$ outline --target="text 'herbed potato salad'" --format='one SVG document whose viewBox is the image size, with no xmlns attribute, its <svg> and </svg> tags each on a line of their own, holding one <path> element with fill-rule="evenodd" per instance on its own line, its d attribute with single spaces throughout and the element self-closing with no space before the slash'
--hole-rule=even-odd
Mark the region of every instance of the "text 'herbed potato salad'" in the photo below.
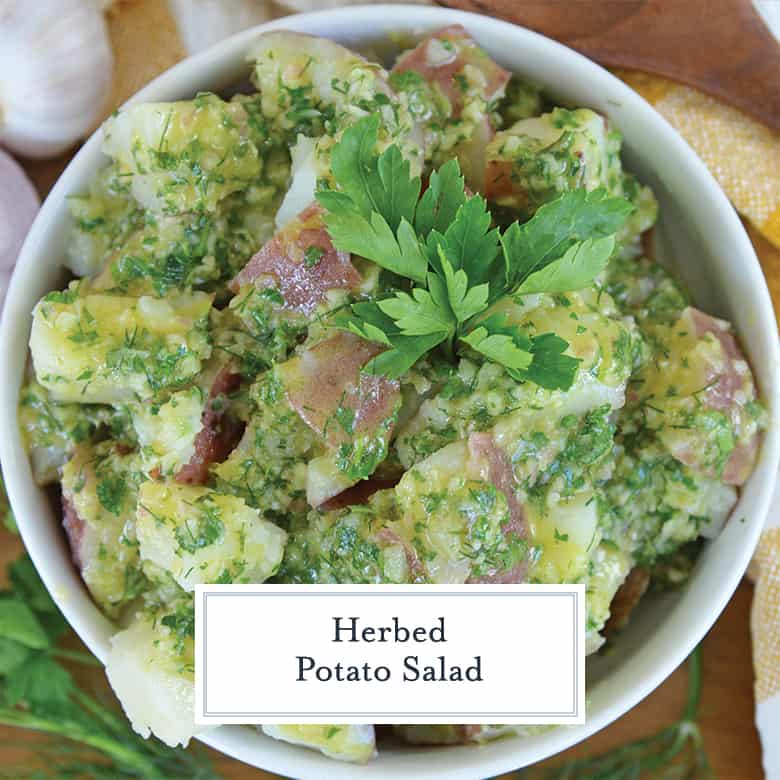
<svg viewBox="0 0 780 780">
<path fill-rule="evenodd" d="M 136 729 L 174 744 L 188 742 L 193 726 L 193 589 L 198 583 L 585 583 L 589 653 L 603 645 L 605 624 L 618 628 L 649 585 L 683 581 L 701 538 L 719 533 L 755 463 L 764 416 L 749 367 L 728 324 L 694 308 L 667 271 L 643 255 L 641 237 L 655 222 L 657 208 L 653 193 L 621 168 L 619 131 L 592 109 L 555 107 L 535 88 L 502 69 L 458 26 L 450 26 L 401 54 L 390 71 L 331 41 L 288 32 L 261 35 L 250 52 L 256 93 L 131 106 L 107 120 L 103 145 L 110 162 L 71 204 L 75 225 L 66 263 L 78 279 L 36 304 L 30 341 L 33 371 L 21 394 L 20 419 L 38 483 L 61 483 L 64 526 L 83 580 L 101 610 L 119 625 L 108 660 L 108 675 Z M 373 726 L 264 726 L 266 734 L 361 762 L 375 754 Z M 422 744 L 479 741 L 513 730 L 496 726 L 400 726 L 399 737 Z"/>
</svg>

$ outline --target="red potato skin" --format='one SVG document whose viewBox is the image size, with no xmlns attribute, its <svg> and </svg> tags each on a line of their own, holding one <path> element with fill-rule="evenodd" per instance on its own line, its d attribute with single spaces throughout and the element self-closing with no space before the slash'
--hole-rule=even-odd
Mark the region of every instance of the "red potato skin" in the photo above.
<svg viewBox="0 0 780 780">
<path fill-rule="evenodd" d="M 61 498 L 63 517 L 63 525 L 68 541 L 74 566 L 75 565 L 80 572 L 83 568 L 84 563 L 81 556 L 81 546 L 86 527 L 84 520 L 78 514 L 70 501 L 63 495 Z"/>
<path fill-rule="evenodd" d="M 366 504 L 372 495 L 380 490 L 393 488 L 397 484 L 397 480 L 389 480 L 370 479 L 362 481 L 343 491 L 334 497 L 329 499 L 319 507 L 321 510 L 328 511 L 342 509 L 350 506 Z"/>
<path fill-rule="evenodd" d="M 631 614 L 649 587 L 650 581 L 650 571 L 646 568 L 637 566 L 632 569 L 616 593 L 610 606 L 610 617 L 606 623 L 604 631 L 606 635 L 610 636 L 622 630 L 628 622 Z"/>
<path fill-rule="evenodd" d="M 336 446 L 349 439 L 348 435 L 332 418 L 339 406 L 354 410 L 354 434 L 363 434 L 373 430 L 391 415 L 400 398 L 400 385 L 398 381 L 363 373 L 359 370 L 373 357 L 380 353 L 383 347 L 346 332 L 339 333 L 303 352 L 300 357 L 300 374 L 295 381 L 285 381 L 285 387 L 290 405 L 308 425 L 325 439 L 330 446 Z"/>
<path fill-rule="evenodd" d="M 505 496 L 509 510 L 509 521 L 502 529 L 505 535 L 526 538 L 528 534 L 528 524 L 522 505 L 518 500 L 514 488 L 514 473 L 508 457 L 496 444 L 490 432 L 470 434 L 468 445 L 472 459 L 485 461 L 488 466 L 488 478 L 491 484 Z M 527 578 L 527 563 L 523 561 L 508 571 L 496 571 L 484 576 L 470 579 L 470 583 L 512 584 L 525 582 Z"/>
<path fill-rule="evenodd" d="M 224 461 L 235 447 L 243 434 L 244 425 L 232 419 L 214 407 L 214 400 L 221 395 L 225 395 L 238 389 L 242 377 L 225 366 L 217 375 L 212 385 L 202 418 L 202 427 L 195 439 L 195 451 L 189 463 L 183 466 L 175 476 L 175 481 L 181 484 L 200 485 L 207 482 L 211 465 Z"/>
<path fill-rule="evenodd" d="M 512 75 L 492 60 L 461 25 L 451 25 L 436 32 L 419 43 L 417 47 L 401 55 L 393 68 L 393 73 L 412 72 L 418 73 L 428 82 L 436 86 L 449 103 L 452 118 L 457 120 L 463 112 L 464 106 L 463 91 L 458 79 L 466 65 L 481 71 L 484 78 L 484 85 L 481 96 L 487 104 L 491 104 L 503 94 Z M 486 178 L 489 174 L 486 147 L 496 134 L 489 117 L 485 116 L 484 121 L 472 128 L 471 136 L 457 144 L 457 156 L 467 181 L 476 189 L 486 191 Z M 451 55 L 442 57 L 441 45 L 436 52 L 432 48 L 439 42 L 450 47 Z"/>
<path fill-rule="evenodd" d="M 463 109 L 462 91 L 456 80 L 457 74 L 467 65 L 471 65 L 481 70 L 485 77 L 484 99 L 489 103 L 502 93 L 512 75 L 496 63 L 480 48 L 462 25 L 455 24 L 441 29 L 419 43 L 417 47 L 401 55 L 393 68 L 394 73 L 412 71 L 419 73 L 428 81 L 436 84 L 452 106 L 453 116 L 457 118 Z M 443 41 L 452 46 L 452 56 L 444 61 L 431 62 L 429 55 L 429 46 L 433 40 Z"/>
<path fill-rule="evenodd" d="M 735 486 L 741 486 L 746 482 L 755 467 L 762 437 L 758 433 L 746 444 L 737 445 L 730 455 L 723 470 L 722 479 L 725 484 Z"/>
<path fill-rule="evenodd" d="M 735 364 L 739 361 L 748 362 L 733 334 L 725 329 L 718 320 L 690 306 L 682 315 L 689 318 L 693 325 L 697 336 L 703 337 L 710 333 L 720 342 L 726 362 L 726 368 L 722 371 L 714 371 L 705 378 L 714 382 L 705 395 L 707 405 L 716 410 L 728 413 L 738 405 L 737 395 L 744 385 L 744 377 L 739 374 Z M 757 459 L 761 435 L 757 433 L 749 442 L 737 446 L 731 453 L 721 476 L 723 482 L 728 485 L 741 486 L 746 482 L 753 470 Z"/>
<path fill-rule="evenodd" d="M 485 196 L 489 201 L 493 201 L 515 195 L 514 185 L 512 181 L 512 173 L 513 167 L 511 162 L 507 160 L 489 159 L 486 164 L 485 181 Z"/>
<path fill-rule="evenodd" d="M 312 204 L 273 236 L 229 284 L 235 294 L 245 285 L 254 284 L 260 287 L 277 287 L 284 301 L 282 308 L 310 315 L 326 300 L 326 292 L 337 289 L 357 290 L 362 282 L 361 276 L 351 263 L 350 254 L 335 249 L 326 230 L 323 220 L 324 210 L 317 204 Z M 306 263 L 306 251 L 312 248 L 318 249 L 321 254 L 314 265 Z"/>
</svg>

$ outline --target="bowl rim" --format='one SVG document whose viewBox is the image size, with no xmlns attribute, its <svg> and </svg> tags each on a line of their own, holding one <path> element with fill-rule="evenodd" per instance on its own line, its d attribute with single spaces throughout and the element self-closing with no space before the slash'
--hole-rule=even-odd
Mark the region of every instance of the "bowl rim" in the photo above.
<svg viewBox="0 0 780 780">
<path fill-rule="evenodd" d="M 682 621 L 677 615 L 664 621 L 686 631 L 651 662 L 645 648 L 639 654 L 651 667 L 639 681 L 629 681 L 624 673 L 606 684 L 608 704 L 589 717 L 585 726 L 560 729 L 535 737 L 515 737 L 480 746 L 449 746 L 446 762 L 429 760 L 441 749 L 396 750 L 366 767 L 355 767 L 325 759 L 320 754 L 276 742 L 237 727 L 221 727 L 198 738 L 228 755 L 268 770 L 295 777 L 339 778 L 364 777 L 401 778 L 425 767 L 425 777 L 458 780 L 506 772 L 549 757 L 585 739 L 625 713 L 658 686 L 684 660 L 716 620 L 736 588 L 748 564 L 766 516 L 780 456 L 780 430 L 772 423 L 764 436 L 760 463 L 748 484 L 754 485 L 753 514 L 745 524 L 745 533 L 730 570 L 718 579 L 719 586 L 704 610 Z M 192 75 L 244 58 L 249 45 L 259 33 L 277 29 L 290 29 L 338 38 L 334 28 L 357 30 L 363 41 L 374 39 L 394 29 L 430 29 L 460 22 L 489 50 L 503 43 L 530 47 L 549 57 L 566 61 L 619 98 L 655 130 L 659 141 L 685 162 L 686 172 L 706 196 L 703 201 L 736 245 L 738 255 L 755 293 L 752 303 L 762 324 L 776 328 L 774 312 L 758 259 L 738 216 L 706 167 L 668 122 L 646 101 L 605 69 L 566 46 L 517 25 L 477 14 L 430 6 L 393 4 L 342 7 L 276 19 L 237 34 L 177 64 L 153 80 L 123 105 L 162 99 L 169 92 L 180 92 L 175 84 L 194 80 Z M 25 544 L 43 580 L 73 628 L 101 661 L 105 658 L 111 625 L 84 593 L 73 598 L 58 589 L 57 573 L 47 565 L 47 532 L 36 516 L 42 509 L 40 490 L 33 484 L 16 417 L 20 376 L 0 384 L 0 426 L 7 434 L 0 438 L 0 456 L 8 494 Z M 101 139 L 99 127 L 72 159 L 51 190 L 29 232 L 8 289 L 0 330 L 0 351 L 7 356 L 14 353 L 20 319 L 29 333 L 30 310 L 15 302 L 26 282 L 34 276 L 34 263 L 44 253 L 71 182 L 87 171 L 95 172 Z M 780 345 L 773 339 L 768 340 L 769 380 L 762 393 L 774 421 L 780 398 Z M 626 665 L 642 665 L 636 658 Z"/>
</svg>

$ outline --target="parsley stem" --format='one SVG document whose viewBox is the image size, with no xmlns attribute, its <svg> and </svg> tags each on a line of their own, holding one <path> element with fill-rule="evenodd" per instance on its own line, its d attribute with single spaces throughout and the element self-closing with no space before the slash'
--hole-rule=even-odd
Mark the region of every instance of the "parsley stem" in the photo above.
<svg viewBox="0 0 780 780">
<path fill-rule="evenodd" d="M 126 721 L 100 704 L 80 689 L 75 687 L 71 692 L 72 697 L 89 713 L 99 719 L 102 724 L 111 731 L 117 734 L 125 735 L 128 731 L 128 726 Z"/>
<path fill-rule="evenodd" d="M 75 662 L 80 664 L 102 668 L 102 663 L 96 658 L 90 654 L 82 651 L 56 647 L 50 651 L 50 655 L 60 659 Z"/>
<path fill-rule="evenodd" d="M 12 727 L 17 727 L 60 736 L 95 749 L 114 760 L 117 764 L 138 773 L 146 780 L 167 780 L 166 776 L 160 773 L 154 761 L 141 754 L 134 749 L 126 746 L 111 737 L 99 733 L 95 734 L 87 727 L 81 724 L 67 719 L 53 720 L 37 716 L 32 713 L 16 709 L 0 708 L 0 724 Z"/>
<path fill-rule="evenodd" d="M 455 359 L 455 334 L 453 331 L 448 337 L 443 344 L 445 355 L 448 361 L 452 363 Z"/>
</svg>

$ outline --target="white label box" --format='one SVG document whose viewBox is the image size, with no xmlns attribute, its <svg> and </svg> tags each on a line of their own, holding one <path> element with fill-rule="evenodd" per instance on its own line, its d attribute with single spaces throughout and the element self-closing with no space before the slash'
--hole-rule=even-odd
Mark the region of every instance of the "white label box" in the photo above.
<svg viewBox="0 0 780 780">
<path fill-rule="evenodd" d="M 195 673 L 196 722 L 201 725 L 240 724 L 581 724 L 585 722 L 585 586 L 581 585 L 208 585 L 196 587 Z"/>
</svg>

